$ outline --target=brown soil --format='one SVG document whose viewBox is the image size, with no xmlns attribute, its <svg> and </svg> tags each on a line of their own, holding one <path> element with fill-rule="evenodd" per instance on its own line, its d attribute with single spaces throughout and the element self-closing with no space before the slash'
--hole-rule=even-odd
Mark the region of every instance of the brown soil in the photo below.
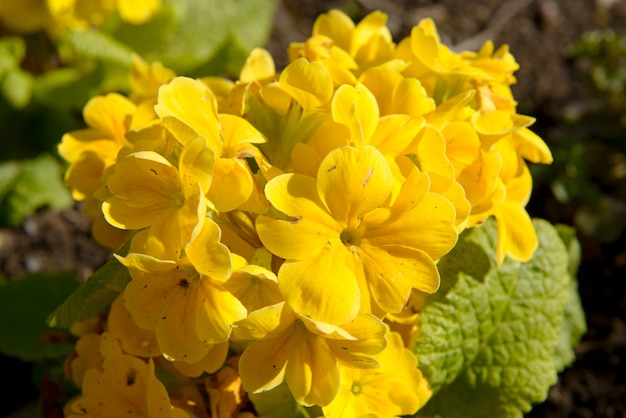
<svg viewBox="0 0 626 418">
<path fill-rule="evenodd" d="M 361 17 L 376 8 L 389 14 L 389 26 L 396 40 L 408 35 L 411 29 L 421 18 L 432 17 L 437 25 L 443 41 L 460 49 L 477 49 L 485 39 L 492 39 L 496 45 L 507 43 L 521 66 L 514 92 L 520 112 L 537 117 L 536 131 L 549 143 L 566 109 L 591 95 L 583 74 L 567 57 L 567 48 L 585 32 L 592 29 L 609 27 L 619 29 L 626 27 L 626 2 L 618 0 L 412 0 L 309 1 L 283 0 L 277 12 L 275 28 L 268 46 L 280 66 L 285 64 L 285 51 L 290 41 L 303 41 L 309 36 L 315 16 L 334 7 L 356 10 Z M 589 330 L 576 350 L 577 361 L 564 372 L 544 403 L 537 406 L 527 417 L 626 417 L 626 299 L 619 282 L 626 274 L 624 264 L 613 261 L 625 254 L 626 238 L 622 237 L 613 243 L 601 245 L 581 236 L 585 256 L 579 273 L 580 291 L 586 313 Z M 0 229 L 0 274 L 10 278 L 36 271 L 76 270 L 81 277 L 86 277 L 106 261 L 109 254 L 89 238 L 89 225 L 78 206 L 60 213 L 43 210 L 33 215 L 19 228 Z M 535 194 L 529 207 L 530 215 L 547 218 L 554 222 L 572 223 L 565 214 L 560 218 L 543 212 L 543 205 L 536 200 L 549 198 L 545 192 Z M 9 367 L 25 367 L 11 363 Z"/>
</svg>

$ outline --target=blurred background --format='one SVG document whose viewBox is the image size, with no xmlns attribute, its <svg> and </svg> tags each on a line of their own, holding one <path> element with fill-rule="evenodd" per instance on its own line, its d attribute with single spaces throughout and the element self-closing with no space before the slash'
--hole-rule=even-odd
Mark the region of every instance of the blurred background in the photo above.
<svg viewBox="0 0 626 418">
<path fill-rule="evenodd" d="M 357 21 L 375 9 L 388 13 L 388 25 L 396 41 L 410 34 L 410 29 L 426 16 L 434 19 L 443 42 L 457 50 L 476 50 L 489 38 L 498 46 L 506 42 L 520 65 L 514 90 L 519 112 L 538 119 L 533 128 L 551 147 L 555 162 L 549 166 L 532 166 L 534 190 L 528 209 L 531 216 L 575 226 L 582 246 L 582 261 L 579 272 L 579 288 L 589 329 L 576 349 L 576 362 L 562 373 L 545 402 L 534 408 L 527 417 L 626 417 L 626 295 L 623 282 L 626 278 L 626 56 L 626 0 L 362 0 L 358 1 L 236 0 L 224 6 L 215 1 L 192 0 L 164 2 L 164 10 L 140 29 L 114 18 L 105 21 L 102 32 L 89 37 L 90 45 L 98 45 L 97 53 L 84 57 L 85 42 L 67 35 L 54 39 L 48 29 L 11 20 L 9 1 L 0 6 L 0 254 L 0 282 L 33 273 L 72 270 L 85 279 L 110 256 L 89 237 L 89 223 L 61 183 L 64 168 L 55 150 L 63 132 L 82 127 L 81 109 L 88 98 L 103 91 L 123 90 L 129 47 L 149 58 L 158 57 L 182 75 L 234 75 L 251 47 L 264 46 L 270 50 L 280 69 L 285 65 L 287 44 L 307 39 L 316 16 L 333 8 L 340 8 Z M 1 356 L 0 370 L 10 371 L 12 390 L 3 394 L 0 417 L 38 397 L 31 364 Z M 226 16 L 248 30 L 240 38 L 218 24 Z M 200 6 L 204 21 L 188 13 Z M 29 416 L 25 409 L 11 416 Z M 189 37 L 194 30 L 202 37 Z"/>
</svg>

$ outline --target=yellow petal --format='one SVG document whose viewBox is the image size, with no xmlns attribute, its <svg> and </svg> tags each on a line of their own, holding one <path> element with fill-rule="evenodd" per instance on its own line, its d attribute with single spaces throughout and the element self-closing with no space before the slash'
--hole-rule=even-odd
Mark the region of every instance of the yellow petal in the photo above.
<svg viewBox="0 0 626 418">
<path fill-rule="evenodd" d="M 311 334 L 301 325 L 296 325 L 291 338 L 291 343 L 296 349 L 289 350 L 285 376 L 290 390 L 297 402 L 306 406 L 317 405 L 326 405 L 334 398 L 339 388 L 340 379 L 339 370 L 335 357 L 327 349 L 324 339 Z"/>
<path fill-rule="evenodd" d="M 248 57 L 240 74 L 240 82 L 247 83 L 253 81 L 267 79 L 274 76 L 276 72 L 274 61 L 271 55 L 267 50 L 260 48 L 253 49 Z"/>
<path fill-rule="evenodd" d="M 392 173 L 388 163 L 380 152 L 372 147 L 366 147 L 359 149 L 348 147 L 344 147 L 331 152 L 322 162 L 318 171 L 318 181 L 317 186 L 319 195 L 335 218 L 347 226 L 351 220 L 355 220 L 379 206 L 386 200 L 391 191 L 393 183 Z"/>
<path fill-rule="evenodd" d="M 374 302 L 384 310 L 391 313 L 399 313 L 407 303 L 413 288 L 429 293 L 434 293 L 439 287 L 440 280 L 438 271 L 434 262 L 427 254 L 422 251 L 403 248 L 381 248 L 361 243 L 360 254 L 368 284 Z"/>
<path fill-rule="evenodd" d="M 176 77 L 168 84 L 163 86 L 159 89 L 158 102 L 155 106 L 155 111 L 161 119 L 169 117 L 176 119 L 184 125 L 178 124 L 168 127 L 176 137 L 184 142 L 191 137 L 184 127 L 193 130 L 197 136 L 204 136 L 209 142 L 209 146 L 215 150 L 218 155 L 221 144 L 218 136 L 217 105 L 213 94 L 207 86 L 200 81 L 185 77 Z"/>
<path fill-rule="evenodd" d="M 262 215 L 257 218 L 256 226 L 260 239 L 269 251 L 283 258 L 292 259 L 301 259 L 314 256 L 321 250 L 329 239 L 338 239 L 340 230 L 333 218 L 325 211 L 317 193 L 315 179 L 306 176 L 295 174 L 286 174 L 277 177 L 268 182 L 265 189 L 267 197 L 274 206 L 289 217 L 286 221 Z"/>
<path fill-rule="evenodd" d="M 190 243 L 186 249 L 186 253 L 188 258 L 198 272 L 206 276 L 217 282 L 225 282 L 230 277 L 231 269 L 231 261 L 228 248 L 220 242 L 220 227 L 212 220 L 207 218 L 204 221 L 202 228 L 197 236 Z"/>
<path fill-rule="evenodd" d="M 534 252 L 538 246 L 538 242 L 532 221 L 525 209 L 517 204 L 508 202 L 505 202 L 498 205 L 495 214 L 498 226 L 498 237 L 497 248 L 498 264 L 500 265 L 507 254 L 514 260 L 523 262 L 531 259 Z"/>
<path fill-rule="evenodd" d="M 333 9 L 325 13 L 320 15 L 316 20 L 313 27 L 312 35 L 324 35 L 333 40 L 335 44 L 347 51 L 350 51 L 352 40 L 352 36 L 355 26 L 353 21 L 344 13 L 337 9 Z"/>
<path fill-rule="evenodd" d="M 288 65 L 282 72 L 279 80 L 281 88 L 291 96 L 305 109 L 313 109 L 321 106 L 329 102 L 333 93 L 333 84 L 331 76 L 321 62 L 315 62 L 309 63 L 305 58 L 300 58 Z"/>
<path fill-rule="evenodd" d="M 225 212 L 234 210 L 245 203 L 249 198 L 253 190 L 253 182 L 252 175 L 245 161 L 234 158 L 218 158 L 215 163 L 211 186 L 207 194 L 208 199 L 214 204 L 215 208 L 219 211 Z"/>
<path fill-rule="evenodd" d="M 230 279 L 225 283 L 225 287 L 239 299 L 249 312 L 281 302 L 283 298 L 279 290 L 276 277 L 274 273 L 262 267 L 254 265 L 249 265 L 241 268 L 233 273 Z"/>
<path fill-rule="evenodd" d="M 118 339 L 126 353 L 140 357 L 155 357 L 161 354 L 155 335 L 153 331 L 148 331 L 138 327 L 125 307 L 122 294 L 115 299 L 111 306 L 107 321 L 108 331 Z"/>
<path fill-rule="evenodd" d="M 130 127 L 130 116 L 136 111 L 136 106 L 125 97 L 114 92 L 103 97 L 99 96 L 92 99 L 86 104 L 83 110 L 83 115 L 87 125 L 100 131 L 107 134 L 109 138 L 115 139 L 121 144 L 126 144 L 124 138 L 124 134 Z"/>
<path fill-rule="evenodd" d="M 204 373 L 214 373 L 223 365 L 227 357 L 229 345 L 227 341 L 223 343 L 217 344 L 210 349 L 204 358 L 197 362 L 193 363 L 189 363 L 182 361 L 176 361 L 170 363 L 174 368 L 185 376 L 195 378 L 193 377 L 198 377 Z"/>
<path fill-rule="evenodd" d="M 239 361 L 239 371 L 244 389 L 248 392 L 255 393 L 264 392 L 272 389 L 279 385 L 284 380 L 285 372 L 285 367 L 288 360 L 288 354 L 290 346 L 289 341 L 289 333 L 284 332 L 272 338 L 267 338 L 256 341 L 246 348 Z"/>
<path fill-rule="evenodd" d="M 343 248 L 334 249 L 326 246 L 317 257 L 300 261 L 286 261 L 281 267 L 278 274 L 278 281 L 279 287 L 287 302 L 297 313 L 315 320 L 332 324 L 341 324 L 351 321 L 358 313 L 360 306 L 360 291 L 354 273 L 346 267 L 346 257 L 350 254 Z"/>
<path fill-rule="evenodd" d="M 179 158 L 179 168 L 181 180 L 184 188 L 186 189 L 185 194 L 190 194 L 193 187 L 190 186 L 198 183 L 203 191 L 209 190 L 211 183 L 215 160 L 215 154 L 213 150 L 207 147 L 204 138 L 198 137 L 185 144 Z"/>
<path fill-rule="evenodd" d="M 157 12 L 161 5 L 161 0 L 144 0 L 131 2 L 123 0 L 118 0 L 117 3 L 118 11 L 123 21 L 136 25 L 140 25 L 151 19 L 153 15 Z"/>
<path fill-rule="evenodd" d="M 364 85 L 359 83 L 355 87 L 348 85 L 342 85 L 336 92 L 333 98 L 331 108 L 333 120 L 348 127 L 350 131 L 350 138 L 353 144 L 357 146 L 362 146 L 368 144 L 378 123 L 379 113 L 375 97 Z"/>
</svg>

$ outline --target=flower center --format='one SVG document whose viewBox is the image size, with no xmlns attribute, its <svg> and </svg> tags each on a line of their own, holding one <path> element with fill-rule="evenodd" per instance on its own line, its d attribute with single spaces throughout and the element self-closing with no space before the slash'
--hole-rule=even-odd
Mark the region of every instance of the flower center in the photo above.
<svg viewBox="0 0 626 418">
<path fill-rule="evenodd" d="M 352 228 L 348 228 L 341 231 L 340 236 L 341 241 L 344 245 L 349 247 L 358 245 L 362 237 L 358 230 Z"/>
<path fill-rule="evenodd" d="M 362 389 L 361 384 L 358 382 L 353 382 L 351 389 L 352 393 L 356 395 L 360 394 Z"/>
</svg>

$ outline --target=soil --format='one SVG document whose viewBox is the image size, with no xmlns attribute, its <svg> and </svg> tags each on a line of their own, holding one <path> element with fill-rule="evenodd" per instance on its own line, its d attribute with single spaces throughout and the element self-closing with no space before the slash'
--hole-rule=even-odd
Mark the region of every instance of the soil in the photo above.
<svg viewBox="0 0 626 418">
<path fill-rule="evenodd" d="M 626 0 L 401 0 L 313 1 L 283 0 L 278 8 L 272 37 L 267 46 L 281 68 L 285 63 L 285 51 L 290 41 L 303 41 L 310 35 L 314 17 L 334 7 L 352 11 L 361 17 L 373 10 L 382 10 L 389 15 L 389 26 L 396 41 L 408 35 L 411 28 L 423 17 L 433 18 L 445 43 L 459 49 L 475 50 L 487 39 L 492 39 L 496 45 L 507 43 L 520 65 L 513 93 L 519 103 L 518 112 L 538 118 L 534 129 L 550 145 L 568 109 L 592 95 L 584 73 L 567 56 L 568 47 L 587 31 L 600 28 L 626 29 Z M 588 331 L 576 349 L 576 362 L 559 376 L 558 382 L 551 390 L 545 402 L 536 406 L 526 417 L 626 417 L 626 297 L 621 282 L 626 276 L 626 237 L 623 235 L 609 243 L 600 243 L 589 237 L 579 236 L 583 249 L 583 259 L 579 273 L 579 289 L 588 325 Z M 92 241 L 89 235 L 89 223 L 77 205 L 67 211 L 55 212 L 43 209 L 32 216 L 20 227 L 0 229 L 0 274 L 9 278 L 19 277 L 29 272 L 74 269 L 80 277 L 86 277 L 105 262 L 110 254 Z M 546 200 L 554 199 L 548 189 L 537 187 L 528 208 L 532 216 L 573 225 L 572 214 L 546 211 Z M 27 370 L 30 366 L 0 357 L 2 369 Z M 15 406 L 37 394 L 30 388 L 6 399 L 13 399 Z"/>
</svg>

